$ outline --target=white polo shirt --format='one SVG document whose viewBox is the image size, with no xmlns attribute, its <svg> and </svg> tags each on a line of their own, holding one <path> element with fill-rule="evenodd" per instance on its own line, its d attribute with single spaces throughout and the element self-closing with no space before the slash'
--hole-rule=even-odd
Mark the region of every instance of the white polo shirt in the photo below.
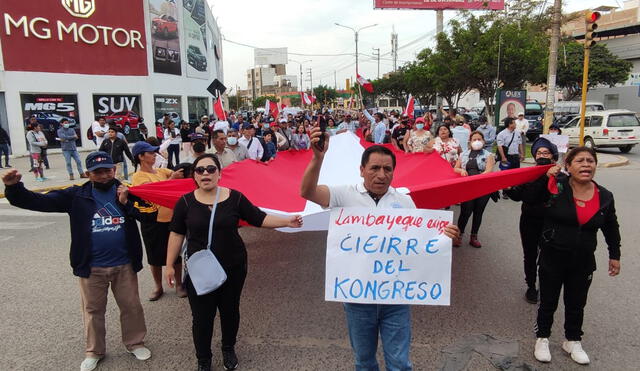
<svg viewBox="0 0 640 371">
<path fill-rule="evenodd" d="M 387 191 L 379 201 L 377 205 L 362 183 L 354 185 L 329 186 L 330 196 L 329 208 L 342 207 L 358 207 L 381 208 L 416 208 L 415 204 L 411 198 L 407 195 L 402 194 L 392 187 L 389 187 Z"/>
</svg>

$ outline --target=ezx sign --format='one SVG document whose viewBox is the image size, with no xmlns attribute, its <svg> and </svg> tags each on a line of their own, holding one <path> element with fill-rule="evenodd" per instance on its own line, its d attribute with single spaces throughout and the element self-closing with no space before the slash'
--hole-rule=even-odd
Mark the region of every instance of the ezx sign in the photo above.
<svg viewBox="0 0 640 371">
<path fill-rule="evenodd" d="M 51 0 L 43 1 L 1 0 L 0 5 L 1 22 L 0 37 L 3 48 L 4 66 L 6 71 L 24 71 L 111 75 L 148 75 L 143 5 L 142 1 L 118 0 Z"/>
</svg>

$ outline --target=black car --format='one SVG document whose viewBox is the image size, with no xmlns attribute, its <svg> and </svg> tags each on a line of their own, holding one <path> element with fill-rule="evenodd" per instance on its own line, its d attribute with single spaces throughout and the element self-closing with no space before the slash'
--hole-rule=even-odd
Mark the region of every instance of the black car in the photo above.
<svg viewBox="0 0 640 371">
<path fill-rule="evenodd" d="M 207 62 L 206 57 L 202 54 L 200 50 L 197 46 L 189 45 L 187 51 L 188 63 L 198 71 L 205 72 L 207 68 Z"/>
<path fill-rule="evenodd" d="M 526 136 L 529 141 L 533 141 L 538 138 L 538 136 L 542 134 L 543 130 L 543 121 L 544 113 L 543 108 L 541 104 L 536 102 L 527 102 L 525 108 L 525 119 L 527 119 L 529 123 L 529 128 L 526 134 Z"/>
</svg>

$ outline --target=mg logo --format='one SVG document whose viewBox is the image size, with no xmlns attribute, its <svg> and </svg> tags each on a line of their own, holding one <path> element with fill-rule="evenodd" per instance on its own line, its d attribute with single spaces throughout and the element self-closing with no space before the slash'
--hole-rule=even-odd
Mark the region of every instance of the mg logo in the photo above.
<svg viewBox="0 0 640 371">
<path fill-rule="evenodd" d="M 76 17 L 83 18 L 88 18 L 94 13 L 95 9 L 95 0 L 61 0 L 62 4 L 67 11 L 72 15 Z"/>
</svg>

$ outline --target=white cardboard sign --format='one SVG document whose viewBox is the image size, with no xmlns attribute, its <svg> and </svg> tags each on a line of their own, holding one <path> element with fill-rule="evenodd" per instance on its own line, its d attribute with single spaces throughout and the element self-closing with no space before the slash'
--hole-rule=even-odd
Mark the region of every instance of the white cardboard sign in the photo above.
<svg viewBox="0 0 640 371">
<path fill-rule="evenodd" d="M 448 211 L 417 209 L 375 209 L 358 207 L 332 208 L 327 240 L 325 295 L 325 300 L 330 301 L 357 303 L 382 304 L 450 305 L 452 240 L 444 235 L 443 229 L 452 222 L 454 212 Z"/>
<path fill-rule="evenodd" d="M 543 134 L 539 136 L 548 139 L 552 144 L 556 145 L 557 148 L 559 153 L 567 153 L 569 144 L 569 136 L 567 135 L 551 134 Z"/>
</svg>

